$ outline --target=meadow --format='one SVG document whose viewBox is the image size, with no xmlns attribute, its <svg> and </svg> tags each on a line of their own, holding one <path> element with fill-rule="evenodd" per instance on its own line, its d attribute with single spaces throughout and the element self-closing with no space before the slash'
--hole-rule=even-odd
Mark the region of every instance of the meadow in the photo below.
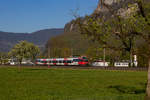
<svg viewBox="0 0 150 100">
<path fill-rule="evenodd" d="M 0 67 L 0 100 L 143 100 L 145 95 L 145 91 L 147 79 L 147 72 L 143 71 L 110 71 L 89 69 L 72 69 L 50 68 L 24 68 L 26 67 L 21 68 L 13 67 L 14 68 L 8 67 Z"/>
</svg>

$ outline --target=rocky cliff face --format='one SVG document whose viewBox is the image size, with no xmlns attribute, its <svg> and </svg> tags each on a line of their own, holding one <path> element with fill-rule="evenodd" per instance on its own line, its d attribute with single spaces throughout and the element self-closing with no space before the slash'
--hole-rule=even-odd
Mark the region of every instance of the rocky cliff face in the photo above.
<svg viewBox="0 0 150 100">
<path fill-rule="evenodd" d="M 94 14 L 89 15 L 91 16 L 95 16 L 100 17 L 104 16 L 105 17 L 109 17 L 109 18 L 114 16 L 111 12 L 110 14 L 110 9 L 107 8 L 109 7 L 114 10 L 113 12 L 118 15 L 123 16 L 121 17 L 126 17 L 128 15 L 132 14 L 138 10 L 138 6 L 136 2 L 134 1 L 136 0 L 99 0 L 97 7 L 93 13 Z M 76 26 L 74 22 L 76 21 L 74 20 L 66 24 L 64 30 L 66 31 L 64 32 L 68 32 L 75 31 L 76 30 Z"/>
<path fill-rule="evenodd" d="M 99 0 L 98 5 L 95 11 L 95 13 L 104 12 L 109 10 L 104 6 L 104 4 L 109 5 L 113 5 L 111 4 L 117 3 L 117 0 Z"/>
<path fill-rule="evenodd" d="M 95 11 L 94 10 L 94 14 L 97 14 L 110 13 L 108 7 L 112 10 L 113 8 L 114 12 L 115 12 L 121 16 L 123 16 L 123 17 L 128 14 L 132 13 L 134 9 L 134 13 L 136 9 L 137 11 L 138 7 L 135 1 L 136 0 L 99 0 L 98 6 L 97 7 Z"/>
</svg>

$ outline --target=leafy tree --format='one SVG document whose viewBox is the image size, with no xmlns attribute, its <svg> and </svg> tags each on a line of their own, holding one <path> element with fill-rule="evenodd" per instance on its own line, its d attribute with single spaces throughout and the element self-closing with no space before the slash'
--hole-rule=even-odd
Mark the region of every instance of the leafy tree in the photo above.
<svg viewBox="0 0 150 100">
<path fill-rule="evenodd" d="M 0 64 L 4 64 L 8 63 L 8 58 L 9 58 L 7 54 L 8 53 L 0 52 Z"/>
<path fill-rule="evenodd" d="M 148 45 L 147 47 L 148 53 L 149 57 L 148 55 L 148 65 L 149 63 L 148 68 L 148 80 L 146 92 L 147 97 L 145 98 L 148 100 L 150 100 L 150 2 L 147 0 L 140 0 L 138 1 L 137 1 L 139 8 L 139 15 L 137 15 L 135 19 L 137 23 L 136 26 L 136 32 L 141 36 L 144 38 Z"/>
<path fill-rule="evenodd" d="M 130 53 L 131 55 L 134 51 L 135 40 L 134 42 L 134 40 L 137 35 L 137 34 L 133 29 L 131 26 L 135 24 L 130 20 L 132 19 L 125 19 L 116 14 L 112 11 L 109 11 L 116 17 L 113 17 L 110 19 L 105 16 L 103 17 L 86 17 L 86 24 L 82 23 L 81 23 L 80 19 L 78 22 L 81 34 L 85 34 L 91 39 L 99 42 L 103 47 L 103 48 L 107 48 L 112 49 L 119 51 L 121 50 L 126 52 L 126 51 Z"/>
<path fill-rule="evenodd" d="M 133 5 L 133 3 L 124 6 L 128 6 L 126 7 L 131 9 L 124 14 L 125 15 L 117 14 L 114 8 L 110 5 L 104 4 L 104 5 L 108 10 L 110 12 L 110 16 L 114 16 L 112 17 L 107 16 L 95 17 L 87 17 L 85 23 L 82 22 L 80 18 L 78 19 L 77 20 L 80 30 L 81 33 L 84 34 L 88 35 L 88 37 L 94 40 L 99 41 L 99 43 L 103 45 L 105 49 L 107 47 L 116 50 L 124 50 L 130 52 L 130 54 L 134 53 L 136 51 L 135 48 L 135 41 L 137 36 L 143 37 L 144 39 L 147 43 L 148 44 L 147 49 L 149 53 L 148 55 L 150 55 L 150 4 L 148 0 L 135 0 Z M 147 100 L 150 100 L 150 56 L 147 58 L 149 59 L 148 76 L 148 80 L 146 92 L 147 94 Z"/>
<path fill-rule="evenodd" d="M 33 60 L 35 60 L 36 56 L 38 55 L 40 51 L 39 48 L 32 43 L 30 43 L 26 41 L 20 41 L 19 43 L 15 45 L 9 53 L 9 55 L 11 55 L 13 57 L 17 58 L 20 64 L 21 64 L 22 61 L 25 57 L 25 59 L 29 59 L 29 58 Z"/>
</svg>

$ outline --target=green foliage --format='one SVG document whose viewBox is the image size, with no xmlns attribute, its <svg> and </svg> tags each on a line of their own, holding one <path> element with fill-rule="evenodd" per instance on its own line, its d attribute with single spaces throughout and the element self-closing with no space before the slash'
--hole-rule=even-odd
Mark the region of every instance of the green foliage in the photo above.
<svg viewBox="0 0 150 100">
<path fill-rule="evenodd" d="M 8 62 L 8 58 L 9 60 L 8 54 L 3 52 L 0 52 L 0 64 L 7 64 Z"/>
<path fill-rule="evenodd" d="M 142 67 L 147 67 L 148 65 L 148 61 L 149 53 L 148 44 L 146 43 L 141 43 L 143 44 L 139 43 L 138 48 L 138 52 L 137 50 L 138 56 L 138 60 L 139 64 L 138 65 Z"/>
<path fill-rule="evenodd" d="M 49 57 L 68 57 L 74 55 L 85 55 L 85 54 L 89 47 L 93 45 L 97 45 L 97 43 L 94 43 L 94 42 L 84 38 L 85 37 L 80 34 L 81 33 L 76 32 L 67 32 L 69 33 L 65 33 L 59 36 L 54 37 L 49 40 L 46 45 L 46 49 L 45 54 Z"/>
<path fill-rule="evenodd" d="M 103 52 L 101 48 L 91 47 L 93 46 L 89 47 L 87 51 L 86 52 L 87 57 L 91 59 L 88 60 L 92 61 L 97 60 L 101 58 L 100 54 L 102 53 L 100 52 Z"/>
<path fill-rule="evenodd" d="M 84 23 L 78 23 L 80 27 L 80 33 L 83 34 L 87 35 L 91 40 L 98 41 L 100 43 L 102 44 L 100 45 L 106 45 L 107 42 L 110 36 L 109 31 L 111 30 L 107 30 L 110 28 L 110 25 L 106 23 L 104 19 L 102 18 L 95 19 L 95 18 L 90 17 L 86 17 L 86 21 L 84 25 Z"/>
<path fill-rule="evenodd" d="M 0 71 L 0 80 L 1 78 L 0 85 L 0 99 L 3 100 L 57 100 L 143 100 L 143 99 L 145 95 L 145 88 L 147 80 L 146 78 L 147 72 L 125 71 L 113 71 L 95 70 L 91 69 L 85 70 L 75 69 L 77 70 L 67 69 L 59 69 L 35 68 L 23 68 L 19 72 L 17 68 L 2 68 L 1 66 Z"/>
<path fill-rule="evenodd" d="M 10 54 L 13 58 L 17 58 L 21 64 L 22 60 L 22 59 L 26 58 L 24 59 L 30 59 L 35 60 L 36 56 L 38 55 L 40 51 L 39 48 L 32 43 L 30 43 L 26 41 L 22 41 L 20 42 L 14 46 L 10 52 L 9 51 L 9 56 Z"/>
<path fill-rule="evenodd" d="M 113 50 L 115 50 L 119 52 L 121 51 L 123 53 L 119 53 L 124 57 L 121 58 L 129 59 L 133 59 L 129 57 L 131 56 L 129 55 L 135 54 L 140 56 L 141 54 L 138 53 L 145 53 L 143 52 L 138 52 L 141 46 L 145 45 L 145 41 L 149 44 L 150 44 L 150 4 L 149 2 L 145 2 L 142 0 L 140 0 L 136 1 L 137 2 L 137 6 L 136 4 L 129 4 L 128 3 L 127 8 L 130 9 L 123 17 L 121 14 L 116 13 L 115 9 L 112 8 L 111 5 L 106 6 L 110 14 L 109 17 L 102 13 L 100 17 L 99 16 L 97 17 L 87 16 L 85 19 L 84 23 L 82 22 L 81 24 L 81 18 L 78 22 L 78 24 L 80 28 L 80 33 L 86 35 L 91 39 L 99 42 L 100 45 L 105 48 L 109 48 Z M 140 41 L 140 46 L 139 43 L 139 37 L 143 37 L 145 39 L 144 40 Z M 148 45 L 147 48 L 149 47 Z"/>
</svg>

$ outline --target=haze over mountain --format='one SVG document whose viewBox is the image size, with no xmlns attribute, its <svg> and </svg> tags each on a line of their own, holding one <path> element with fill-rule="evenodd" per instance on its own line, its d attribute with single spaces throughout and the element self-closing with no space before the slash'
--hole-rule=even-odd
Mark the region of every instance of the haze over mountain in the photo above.
<svg viewBox="0 0 150 100">
<path fill-rule="evenodd" d="M 0 31 L 0 52 L 8 52 L 14 45 L 20 41 L 24 40 L 28 40 L 26 41 L 31 42 L 37 45 L 41 48 L 43 48 L 44 47 L 46 42 L 47 42 L 47 40 L 54 36 L 56 36 L 62 34 L 64 31 L 65 30 L 61 28 L 59 29 L 47 29 L 41 30 L 31 33 L 18 33 L 8 32 L 4 32 Z"/>
</svg>

